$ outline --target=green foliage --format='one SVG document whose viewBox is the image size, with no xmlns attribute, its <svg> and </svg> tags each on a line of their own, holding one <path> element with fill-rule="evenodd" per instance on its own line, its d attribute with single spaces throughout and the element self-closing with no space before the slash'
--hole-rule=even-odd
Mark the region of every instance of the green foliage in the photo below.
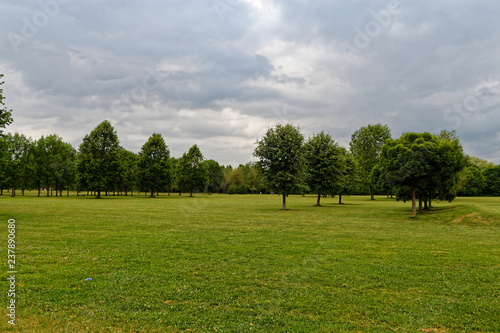
<svg viewBox="0 0 500 333">
<path fill-rule="evenodd" d="M 477 196 L 482 194 L 483 190 L 486 186 L 486 180 L 482 172 L 479 167 L 475 165 L 471 165 L 463 170 L 460 176 L 460 189 L 458 194 L 464 196 Z"/>
<path fill-rule="evenodd" d="M 162 135 L 154 133 L 142 147 L 138 157 L 138 166 L 140 186 L 146 191 L 150 191 L 152 198 L 155 192 L 166 189 L 171 185 L 171 173 L 169 165 L 170 152 L 164 140 L 161 136 Z"/>
<path fill-rule="evenodd" d="M 500 194 L 500 165 L 497 165 L 497 166 L 486 169 L 483 174 L 485 178 L 486 184 L 486 186 L 484 192 L 486 194 L 497 196 L 499 196 Z"/>
<path fill-rule="evenodd" d="M 124 193 L 128 195 L 129 190 L 133 195 L 133 191 L 138 183 L 138 155 L 125 149 L 121 149 L 118 156 L 120 163 L 120 177 L 119 186 Z"/>
<path fill-rule="evenodd" d="M 222 182 L 224 177 L 223 171 L 219 163 L 214 160 L 206 160 L 202 162 L 204 164 L 208 174 L 208 180 L 206 185 L 208 193 L 216 193 L 220 191 Z"/>
<path fill-rule="evenodd" d="M 282 195 L 283 199 L 282 209 L 286 210 L 286 196 L 302 186 L 305 181 L 305 161 L 303 149 L 304 139 L 298 128 L 293 127 L 291 124 L 279 124 L 274 128 L 269 128 L 265 136 L 258 142 L 253 155 L 259 159 L 258 163 L 270 189 Z"/>
<path fill-rule="evenodd" d="M 441 132 L 440 137 L 427 133 L 406 133 L 396 140 L 389 140 L 383 148 L 381 155 L 380 164 L 375 173 L 384 179 L 378 181 L 383 188 L 394 188 L 397 198 L 404 201 L 411 200 L 412 204 L 413 215 L 417 214 L 415 202 L 417 196 L 422 200 L 428 200 L 436 198 L 451 201 L 456 197 L 460 173 L 466 164 L 466 157 L 458 139 L 450 132 Z"/>
<path fill-rule="evenodd" d="M 4 83 L 3 81 L 0 81 L 0 133 L 0 137 L 4 135 L 2 129 L 9 125 L 13 122 L 13 120 L 11 116 L 12 114 L 12 110 L 8 110 L 5 106 L 4 100 L 5 98 L 3 95 L 3 90 L 1 87 Z M 0 73 L 0 80 L 1 80 L 4 75 Z"/>
<path fill-rule="evenodd" d="M 98 125 L 90 134 L 85 136 L 79 150 L 79 157 L 77 167 L 80 183 L 82 188 L 98 192 L 96 197 L 100 198 L 101 191 L 112 189 L 116 181 L 116 175 L 119 174 L 120 166 L 118 155 L 121 149 L 117 134 L 109 121 L 105 120 Z"/>
<path fill-rule="evenodd" d="M 342 150 L 333 140 L 330 135 L 321 132 L 315 135 L 307 141 L 304 147 L 305 157 L 307 169 L 307 184 L 312 193 L 318 194 L 317 206 L 319 205 L 321 196 L 325 196 L 329 195 L 333 197 L 336 194 L 341 193 L 346 183 L 343 176 L 347 174 L 346 158 Z"/>
<path fill-rule="evenodd" d="M 250 194 L 251 192 L 251 190 L 249 186 L 245 184 L 241 185 L 236 185 L 232 184 L 228 187 L 227 194 Z"/>
<path fill-rule="evenodd" d="M 391 132 L 387 125 L 378 124 L 372 125 L 364 126 L 352 134 L 349 146 L 350 147 L 350 151 L 356 160 L 358 165 L 358 177 L 363 184 L 370 187 L 370 191 L 373 199 L 373 187 L 377 180 L 371 180 L 372 170 L 378 162 L 383 147 L 387 140 L 391 139 Z"/>
<path fill-rule="evenodd" d="M 203 155 L 197 145 L 193 145 L 188 152 L 183 154 L 181 158 L 178 159 L 177 166 L 177 184 L 182 191 L 190 191 L 190 196 L 193 196 L 193 191 L 197 189 L 203 191 L 208 180 L 208 176 L 206 166 L 203 162 L 204 158 Z"/>
<path fill-rule="evenodd" d="M 33 167 L 32 141 L 21 134 L 17 133 L 13 134 L 9 133 L 8 134 L 0 138 L 0 146 L 2 149 L 0 165 L 1 167 L 1 171 L 0 175 L 2 178 L 0 182 L 12 189 L 11 195 L 15 196 L 15 188 L 27 189 L 31 188 L 32 183 L 31 178 Z"/>
<path fill-rule="evenodd" d="M 477 157 L 469 156 L 469 158 L 468 159 L 470 164 L 476 166 L 482 171 L 495 166 L 494 163 L 488 161 Z"/>
</svg>

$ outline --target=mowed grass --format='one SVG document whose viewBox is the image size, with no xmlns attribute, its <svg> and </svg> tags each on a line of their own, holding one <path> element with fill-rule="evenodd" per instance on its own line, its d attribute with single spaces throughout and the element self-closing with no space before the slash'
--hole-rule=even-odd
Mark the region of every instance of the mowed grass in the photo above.
<svg viewBox="0 0 500 333">
<path fill-rule="evenodd" d="M 500 332 L 500 198 L 458 198 L 452 203 L 435 202 L 432 210 L 411 219 L 410 204 L 379 197 L 373 202 L 367 197 L 346 197 L 343 205 L 337 205 L 337 198 L 322 199 L 323 207 L 315 207 L 315 196 L 291 196 L 288 200 L 289 211 L 281 211 L 281 198 L 275 195 L 197 195 L 193 198 L 163 195 L 153 199 L 143 196 L 94 198 L 89 197 L 37 198 L 33 193 L 23 197 L 0 197 L 0 247 L 4 249 L 0 320 L 0 331 L 47 332 L 383 332 Z M 7 323 L 7 219 L 16 218 L 17 269 L 16 312 L 18 320 L 15 328 Z"/>
</svg>

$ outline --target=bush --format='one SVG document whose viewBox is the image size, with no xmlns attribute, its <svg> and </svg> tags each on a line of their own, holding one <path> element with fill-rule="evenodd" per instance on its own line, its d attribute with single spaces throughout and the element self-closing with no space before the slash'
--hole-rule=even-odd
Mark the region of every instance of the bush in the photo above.
<svg viewBox="0 0 500 333">
<path fill-rule="evenodd" d="M 237 186 L 232 184 L 228 187 L 227 194 L 248 194 L 251 192 L 249 186 L 244 184 L 245 185 Z"/>
</svg>

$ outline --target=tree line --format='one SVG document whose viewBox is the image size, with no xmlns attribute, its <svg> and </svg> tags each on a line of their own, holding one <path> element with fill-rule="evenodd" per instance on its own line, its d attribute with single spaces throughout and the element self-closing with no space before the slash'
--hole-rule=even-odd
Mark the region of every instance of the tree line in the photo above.
<svg viewBox="0 0 500 333">
<path fill-rule="evenodd" d="M 161 193 L 189 193 L 191 197 L 196 192 L 240 194 L 257 193 L 275 193 L 283 196 L 282 208 L 286 210 L 286 197 L 291 194 L 313 194 L 317 196 L 316 205 L 320 205 L 322 197 L 338 196 L 340 204 L 344 195 L 361 194 L 386 194 L 412 203 L 412 213 L 416 214 L 416 201 L 420 211 L 432 205 L 432 199 L 452 201 L 457 195 L 500 195 L 500 167 L 476 158 L 470 158 L 465 155 L 455 132 L 443 131 L 437 135 L 428 133 L 406 133 L 397 139 L 392 139 L 387 125 L 378 124 L 362 127 L 353 134 L 348 149 L 337 144 L 329 134 L 321 132 L 305 140 L 299 129 L 290 124 L 279 124 L 269 129 L 264 137 L 256 143 L 254 154 L 258 161 L 236 167 L 219 165 L 217 161 L 205 159 L 198 146 L 194 145 L 179 158 L 171 157 L 169 149 L 161 134 L 153 133 L 137 154 L 120 146 L 117 133 L 109 121 L 104 121 L 84 137 L 78 151 L 57 135 L 43 136 L 35 141 L 19 133 L 0 135 L 0 195 L 7 189 L 13 197 L 17 192 L 36 189 L 39 195 L 60 196 L 73 190 L 101 197 L 102 192 L 106 195 L 132 195 L 136 192 L 148 193 L 152 197 Z"/>
</svg>

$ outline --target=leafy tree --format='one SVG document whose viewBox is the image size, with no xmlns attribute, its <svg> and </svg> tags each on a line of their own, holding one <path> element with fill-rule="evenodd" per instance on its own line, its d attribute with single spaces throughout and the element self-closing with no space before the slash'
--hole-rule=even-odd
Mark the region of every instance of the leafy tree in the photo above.
<svg viewBox="0 0 500 333">
<path fill-rule="evenodd" d="M 475 165 L 472 165 L 463 170 L 460 176 L 460 186 L 459 195 L 468 196 L 477 196 L 482 194 L 483 190 L 486 186 L 486 180 L 482 172 L 479 167 Z"/>
<path fill-rule="evenodd" d="M 422 202 L 436 198 L 451 201 L 456 197 L 460 172 L 463 168 L 467 160 L 459 141 L 454 132 L 445 131 L 440 133 L 439 137 L 428 133 L 406 133 L 396 140 L 389 140 L 382 150 L 380 164 L 380 173 L 385 176 L 385 186 L 394 187 L 398 200 L 412 200 L 412 215 L 416 216 L 416 197 L 419 197 L 419 211 L 422 211 Z"/>
<path fill-rule="evenodd" d="M 119 142 L 117 134 L 109 121 L 105 120 L 98 125 L 90 134 L 85 136 L 79 148 L 79 156 L 77 168 L 80 182 L 85 187 L 97 193 L 97 198 L 101 198 L 101 192 L 109 189 L 114 181 L 114 177 L 119 169 L 119 163 L 118 154 L 120 150 Z"/>
<path fill-rule="evenodd" d="M 486 182 L 486 186 L 484 192 L 486 194 L 497 196 L 499 196 L 500 194 L 500 165 L 496 165 L 496 166 L 486 169 L 483 174 L 485 178 Z"/>
<path fill-rule="evenodd" d="M 333 197 L 336 193 L 340 193 L 343 187 L 343 180 L 346 167 L 345 157 L 341 149 L 333 140 L 330 135 L 321 132 L 314 136 L 307 141 L 304 147 L 305 157 L 307 168 L 307 184 L 312 192 L 318 194 L 316 206 L 320 206 L 320 202 L 321 196 L 331 195 Z"/>
<path fill-rule="evenodd" d="M 409 199 L 407 194 L 411 197 L 412 205 L 412 215 L 416 216 L 416 190 L 426 185 L 428 178 L 434 171 L 432 160 L 437 149 L 438 141 L 437 137 L 429 133 L 406 133 L 396 140 L 388 140 L 382 149 L 380 161 L 381 173 L 385 175 L 387 184 L 395 188 L 397 198 L 405 201 Z"/>
<path fill-rule="evenodd" d="M 294 127 L 290 124 L 279 124 L 274 128 L 269 128 L 265 136 L 259 141 L 257 141 L 257 146 L 254 152 L 254 156 L 259 158 L 258 162 L 269 187 L 283 196 L 282 210 L 286 210 L 286 197 L 296 189 L 297 189 L 305 182 L 305 161 L 303 149 L 304 143 L 304 138 L 299 129 Z"/>
<path fill-rule="evenodd" d="M 208 181 L 206 185 L 209 193 L 219 192 L 223 179 L 224 175 L 221 167 L 218 162 L 217 162 L 213 160 L 206 160 L 202 162 L 205 166 L 206 171 L 207 169 L 208 175 Z"/>
<path fill-rule="evenodd" d="M 372 170 L 378 162 L 382 148 L 387 140 L 391 139 L 391 133 L 387 125 L 377 124 L 362 127 L 351 135 L 350 150 L 357 162 L 359 167 L 359 173 L 360 181 L 370 189 L 371 200 L 374 200 L 374 185 L 376 181 L 372 181 L 371 176 Z"/>
<path fill-rule="evenodd" d="M 3 183 L 8 184 L 11 189 L 11 195 L 13 198 L 16 194 L 16 188 L 24 188 L 30 185 L 30 171 L 32 163 L 32 144 L 31 140 L 27 138 L 23 135 L 18 133 L 13 134 L 9 133 L 1 138 L 2 143 L 0 145 L 4 150 L 1 163 L 2 165 L 2 175 L 4 178 Z"/>
<path fill-rule="evenodd" d="M 8 110 L 5 106 L 4 100 L 5 98 L 3 95 L 3 90 L 1 87 L 4 83 L 3 81 L 0 81 L 0 138 L 4 135 L 2 129 L 9 125 L 13 122 L 13 120 L 11 116 L 12 114 L 12 110 Z M 0 80 L 1 80 L 4 75 L 0 73 Z"/>
<path fill-rule="evenodd" d="M 142 147 L 138 160 L 139 178 L 141 187 L 150 191 L 151 197 L 154 197 L 154 193 L 166 188 L 171 184 L 169 162 L 170 153 L 168 148 L 160 134 L 154 133 Z"/>
<path fill-rule="evenodd" d="M 495 166 L 494 163 L 488 161 L 477 157 L 469 156 L 469 158 L 468 159 L 470 164 L 476 166 L 482 171 Z"/>
<path fill-rule="evenodd" d="M 125 196 L 127 196 L 130 190 L 132 196 L 134 188 L 138 182 L 138 155 L 125 149 L 121 149 L 119 153 L 120 168 L 121 172 L 120 177 L 120 187 L 123 192 L 125 192 Z"/>
<path fill-rule="evenodd" d="M 204 189 L 208 177 L 206 168 L 203 162 L 204 158 L 200 150 L 197 145 L 193 145 L 188 152 L 183 154 L 181 158 L 179 158 L 177 166 L 177 179 L 178 185 L 181 190 L 186 190 L 190 191 L 190 197 L 192 197 L 194 189 Z"/>
<path fill-rule="evenodd" d="M 359 185 L 359 180 L 357 171 L 358 169 L 357 162 L 352 154 L 343 147 L 339 147 L 341 151 L 344 156 L 345 162 L 345 168 L 343 169 L 343 173 L 342 182 L 340 187 L 338 191 L 339 199 L 339 204 L 342 204 L 342 195 L 350 195 L 356 191 Z"/>
</svg>

